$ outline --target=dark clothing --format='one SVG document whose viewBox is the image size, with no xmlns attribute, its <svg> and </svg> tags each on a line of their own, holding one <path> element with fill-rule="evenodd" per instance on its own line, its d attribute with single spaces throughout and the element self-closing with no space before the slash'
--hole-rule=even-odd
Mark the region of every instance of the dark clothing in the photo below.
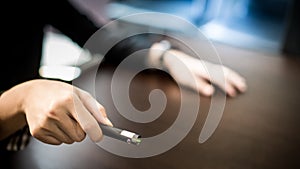
<svg viewBox="0 0 300 169">
<path fill-rule="evenodd" d="M 1 76 L 0 90 L 6 90 L 19 83 L 39 77 L 38 70 L 40 65 L 42 50 L 44 30 L 45 26 L 50 25 L 52 26 L 70 38 L 80 46 L 83 47 L 84 43 L 99 29 L 85 16 L 80 13 L 66 0 L 45 0 L 41 1 L 37 0 L 32 0 L 28 1 L 9 1 L 7 5 L 1 7 L 8 9 L 12 14 L 4 17 L 1 24 L 2 42 L 1 59 L 0 78 Z M 134 51 L 145 48 L 149 48 L 153 42 L 148 41 L 144 34 L 138 37 L 132 37 L 116 46 L 105 56 L 109 62 L 118 62 L 118 61 Z"/>
<path fill-rule="evenodd" d="M 13 14 L 4 17 L 1 24 L 2 41 L 1 64 L 0 75 L 1 79 L 0 90 L 5 90 L 21 82 L 39 77 L 38 70 L 40 65 L 42 50 L 44 29 L 46 25 L 51 25 L 59 30 L 81 46 L 83 46 L 85 42 L 98 28 L 84 16 L 79 13 L 65 0 L 50 0 L 44 1 L 33 0 L 29 1 L 10 1 L 4 7 L 2 4 L 2 8 L 5 8 Z"/>
</svg>

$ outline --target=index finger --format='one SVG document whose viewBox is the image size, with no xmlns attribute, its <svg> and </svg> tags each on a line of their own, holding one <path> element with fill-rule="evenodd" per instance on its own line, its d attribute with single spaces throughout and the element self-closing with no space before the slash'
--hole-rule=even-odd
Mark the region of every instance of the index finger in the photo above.
<svg viewBox="0 0 300 169">
<path fill-rule="evenodd" d="M 84 105 L 80 99 L 77 95 L 78 94 L 74 94 L 74 106 L 75 110 L 71 112 L 74 117 L 81 127 L 83 129 L 93 142 L 98 142 L 102 140 L 102 132 L 100 127 L 97 121 L 87 109 Z"/>
<path fill-rule="evenodd" d="M 79 93 L 78 94 L 80 99 L 89 112 L 95 117 L 98 122 L 105 124 L 109 126 L 114 126 L 108 118 L 104 107 L 95 99 L 88 93 L 79 89 Z"/>
</svg>

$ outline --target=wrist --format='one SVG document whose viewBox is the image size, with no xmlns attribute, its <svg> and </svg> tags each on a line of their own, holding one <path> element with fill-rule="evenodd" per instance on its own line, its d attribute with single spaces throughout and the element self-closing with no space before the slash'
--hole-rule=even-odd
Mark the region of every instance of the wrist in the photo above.
<svg viewBox="0 0 300 169">
<path fill-rule="evenodd" d="M 166 53 L 171 49 L 171 45 L 168 41 L 164 40 L 162 42 L 156 43 L 150 48 L 148 60 L 148 64 L 153 67 L 163 69 L 164 67 L 164 58 Z"/>
<path fill-rule="evenodd" d="M 19 93 L 20 91 L 19 86 L 15 86 L 8 90 L 7 90 L 1 94 L 1 105 L 2 109 L 3 107 L 10 112 L 15 115 L 22 113 L 23 111 L 22 105 L 23 101 L 23 97 L 21 93 Z M 6 110 L 5 112 L 7 112 Z"/>
<path fill-rule="evenodd" d="M 31 87 L 30 81 L 24 83 L 22 83 L 18 85 L 13 88 L 12 89 L 12 95 L 16 97 L 16 107 L 18 112 L 21 113 L 25 115 L 26 106 L 25 102 L 26 104 L 26 98 L 28 95 L 30 91 L 30 87 Z"/>
<path fill-rule="evenodd" d="M 26 117 L 22 108 L 22 105 L 23 95 L 20 91 L 19 85 L 14 87 L 2 93 L 0 100 L 0 129 L 1 127 L 0 134 L 0 140 L 10 135 L 16 131 L 22 128 L 26 125 Z"/>
</svg>

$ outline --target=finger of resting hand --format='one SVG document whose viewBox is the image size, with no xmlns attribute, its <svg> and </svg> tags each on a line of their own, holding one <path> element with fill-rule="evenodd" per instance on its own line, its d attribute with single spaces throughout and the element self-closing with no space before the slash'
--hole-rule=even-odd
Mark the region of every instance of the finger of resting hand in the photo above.
<svg viewBox="0 0 300 169">
<path fill-rule="evenodd" d="M 233 93 L 236 93 L 231 89 L 233 89 L 232 86 L 227 86 L 229 85 L 225 83 L 226 78 L 229 77 L 225 74 L 228 73 L 229 73 L 228 69 L 226 73 L 224 72 L 225 77 L 223 79 L 223 73 L 224 69 L 218 69 L 223 67 L 219 66 L 217 66 L 211 63 L 204 61 L 202 61 L 202 66 L 197 66 L 200 68 L 194 69 L 198 71 L 195 71 L 195 72 L 199 78 L 203 80 L 199 80 L 200 85 L 199 87 L 199 91 L 203 94 L 207 96 L 211 96 L 213 94 L 214 90 L 213 86 L 211 86 L 208 82 L 212 83 L 216 85 L 225 92 L 229 94 L 230 96 L 235 94 Z"/>
<path fill-rule="evenodd" d="M 230 83 L 240 91 L 243 92 L 245 92 L 247 88 L 246 83 L 244 78 L 238 74 L 230 70 L 228 71 L 230 71 L 227 76 L 226 78 L 228 81 Z"/>
<path fill-rule="evenodd" d="M 241 91 L 245 90 L 245 82 L 243 78 L 236 73 L 230 69 L 226 67 L 223 67 L 224 75 L 225 76 L 216 76 L 219 75 L 215 73 L 215 76 L 210 77 L 210 79 L 209 80 L 216 85 L 221 89 L 227 94 L 232 97 L 236 96 L 237 91 L 235 90 L 237 89 Z"/>
<path fill-rule="evenodd" d="M 236 90 L 233 85 L 224 79 L 220 78 L 213 78 L 210 80 L 227 94 L 232 97 L 234 97 L 236 94 Z"/>
<path fill-rule="evenodd" d="M 92 114 L 96 119 L 99 122 L 107 125 L 112 126 L 112 124 L 108 118 L 104 107 L 99 103 L 89 94 L 85 92 L 81 92 L 80 91 L 79 96 L 84 105 Z"/>
<path fill-rule="evenodd" d="M 227 82 L 225 85 L 225 91 L 229 96 L 234 97 L 236 96 L 236 90 L 232 84 Z"/>
<path fill-rule="evenodd" d="M 75 110 L 73 115 L 80 125 L 81 127 L 90 138 L 93 142 L 97 142 L 101 141 L 102 137 L 102 132 L 98 123 L 96 120 L 88 110 L 77 95 L 74 95 L 74 98 Z"/>
<path fill-rule="evenodd" d="M 197 91 L 198 91 L 202 94 L 206 96 L 210 96 L 214 93 L 214 89 L 213 86 L 204 79 L 200 77 L 196 79 L 197 83 Z"/>
</svg>

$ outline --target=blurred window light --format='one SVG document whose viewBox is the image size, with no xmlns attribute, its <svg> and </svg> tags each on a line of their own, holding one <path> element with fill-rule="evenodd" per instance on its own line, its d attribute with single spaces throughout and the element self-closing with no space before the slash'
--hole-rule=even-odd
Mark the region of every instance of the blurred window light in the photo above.
<svg viewBox="0 0 300 169">
<path fill-rule="evenodd" d="M 43 45 L 43 50 L 41 63 L 39 71 L 40 76 L 46 78 L 60 79 L 67 81 L 71 81 L 79 76 L 81 72 L 80 66 L 90 61 L 91 60 L 91 56 L 89 52 L 84 50 L 69 38 L 62 34 L 49 31 L 46 30 Z"/>
<path fill-rule="evenodd" d="M 80 77 L 79 76 L 81 72 L 80 68 L 74 66 L 58 65 L 44 65 L 40 67 L 39 72 L 42 77 L 56 79 L 60 79 L 66 81 L 71 81 L 78 77 Z"/>
</svg>

